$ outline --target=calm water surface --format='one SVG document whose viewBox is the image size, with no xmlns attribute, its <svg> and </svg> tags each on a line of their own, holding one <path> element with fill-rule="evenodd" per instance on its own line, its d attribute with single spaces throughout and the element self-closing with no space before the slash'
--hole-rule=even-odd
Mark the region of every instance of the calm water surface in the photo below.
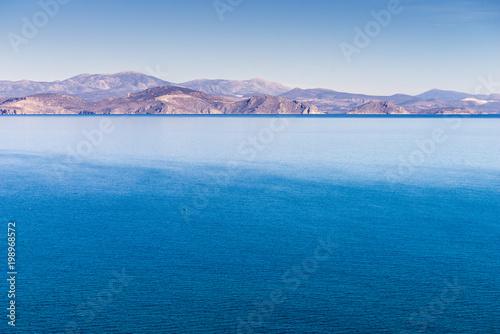
<svg viewBox="0 0 500 334">
<path fill-rule="evenodd" d="M 157 117 L 85 117 L 0 117 L 0 222 L 17 221 L 17 333 L 500 333 L 500 155 L 500 118 L 363 118 Z M 7 308 L 7 282 L 2 279 L 3 303 Z M 1 333 L 10 329 L 4 316 Z M 1 237 L 6 251 L 6 232 Z"/>
</svg>

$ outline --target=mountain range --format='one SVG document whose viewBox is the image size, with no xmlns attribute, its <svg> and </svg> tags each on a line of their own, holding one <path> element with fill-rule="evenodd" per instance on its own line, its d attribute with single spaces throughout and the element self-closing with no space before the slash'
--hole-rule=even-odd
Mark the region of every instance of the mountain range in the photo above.
<svg viewBox="0 0 500 334">
<path fill-rule="evenodd" d="M 333 113 L 364 114 L 463 114 L 500 113 L 500 94 L 476 95 L 434 89 L 416 96 L 401 94 L 381 96 L 347 93 L 326 89 L 309 89 L 291 88 L 281 84 L 260 79 L 244 80 L 215 80 L 201 79 L 176 84 L 137 72 L 123 72 L 115 74 L 83 74 L 61 81 L 48 82 L 22 81 L 0 81 L 0 114 L 170 114 L 318 114 Z"/>
</svg>

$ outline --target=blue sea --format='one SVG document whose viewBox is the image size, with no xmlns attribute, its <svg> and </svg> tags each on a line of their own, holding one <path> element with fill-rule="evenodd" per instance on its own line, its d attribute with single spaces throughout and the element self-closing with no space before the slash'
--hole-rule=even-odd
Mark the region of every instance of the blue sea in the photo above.
<svg viewBox="0 0 500 334">
<path fill-rule="evenodd" d="M 3 260 L 1 333 L 454 333 L 500 333 L 500 118 L 467 117 L 221 117 L 91 116 L 18 116 L 0 118 L 0 219 Z M 15 327 L 8 324 L 7 228 L 10 221 L 16 222 L 16 296 Z"/>
</svg>

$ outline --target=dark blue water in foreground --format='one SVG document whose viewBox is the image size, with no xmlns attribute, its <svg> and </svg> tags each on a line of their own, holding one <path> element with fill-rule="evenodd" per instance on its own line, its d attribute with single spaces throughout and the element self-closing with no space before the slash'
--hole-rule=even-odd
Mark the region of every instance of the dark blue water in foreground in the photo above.
<svg viewBox="0 0 500 334">
<path fill-rule="evenodd" d="M 7 250 L 7 222 L 17 221 L 17 315 L 15 332 L 7 323 L 7 285 L 2 278 L 2 333 L 286 333 L 500 333 L 500 169 L 499 119 L 464 119 L 457 123 L 442 119 L 290 119 L 288 125 L 262 118 L 112 118 L 113 130 L 86 146 L 81 143 L 90 140 L 81 132 L 99 129 L 100 117 L 56 118 L 0 118 L 0 222 L 4 227 L 1 245 Z"/>
</svg>

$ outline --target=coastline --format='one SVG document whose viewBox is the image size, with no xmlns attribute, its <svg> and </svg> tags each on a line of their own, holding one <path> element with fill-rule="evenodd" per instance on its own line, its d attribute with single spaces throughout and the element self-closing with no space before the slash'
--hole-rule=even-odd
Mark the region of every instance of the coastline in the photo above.
<svg viewBox="0 0 500 334">
<path fill-rule="evenodd" d="M 500 118 L 500 114 L 441 114 L 437 115 L 421 114 L 5 114 L 0 116 L 1 117 L 42 117 L 46 116 L 57 117 L 121 117 L 125 116 L 142 117 L 186 117 L 227 118 L 244 117 L 253 118 L 257 117 L 268 118 L 274 118 L 278 117 L 283 118 L 447 118 L 451 117 L 456 118 Z"/>
</svg>

